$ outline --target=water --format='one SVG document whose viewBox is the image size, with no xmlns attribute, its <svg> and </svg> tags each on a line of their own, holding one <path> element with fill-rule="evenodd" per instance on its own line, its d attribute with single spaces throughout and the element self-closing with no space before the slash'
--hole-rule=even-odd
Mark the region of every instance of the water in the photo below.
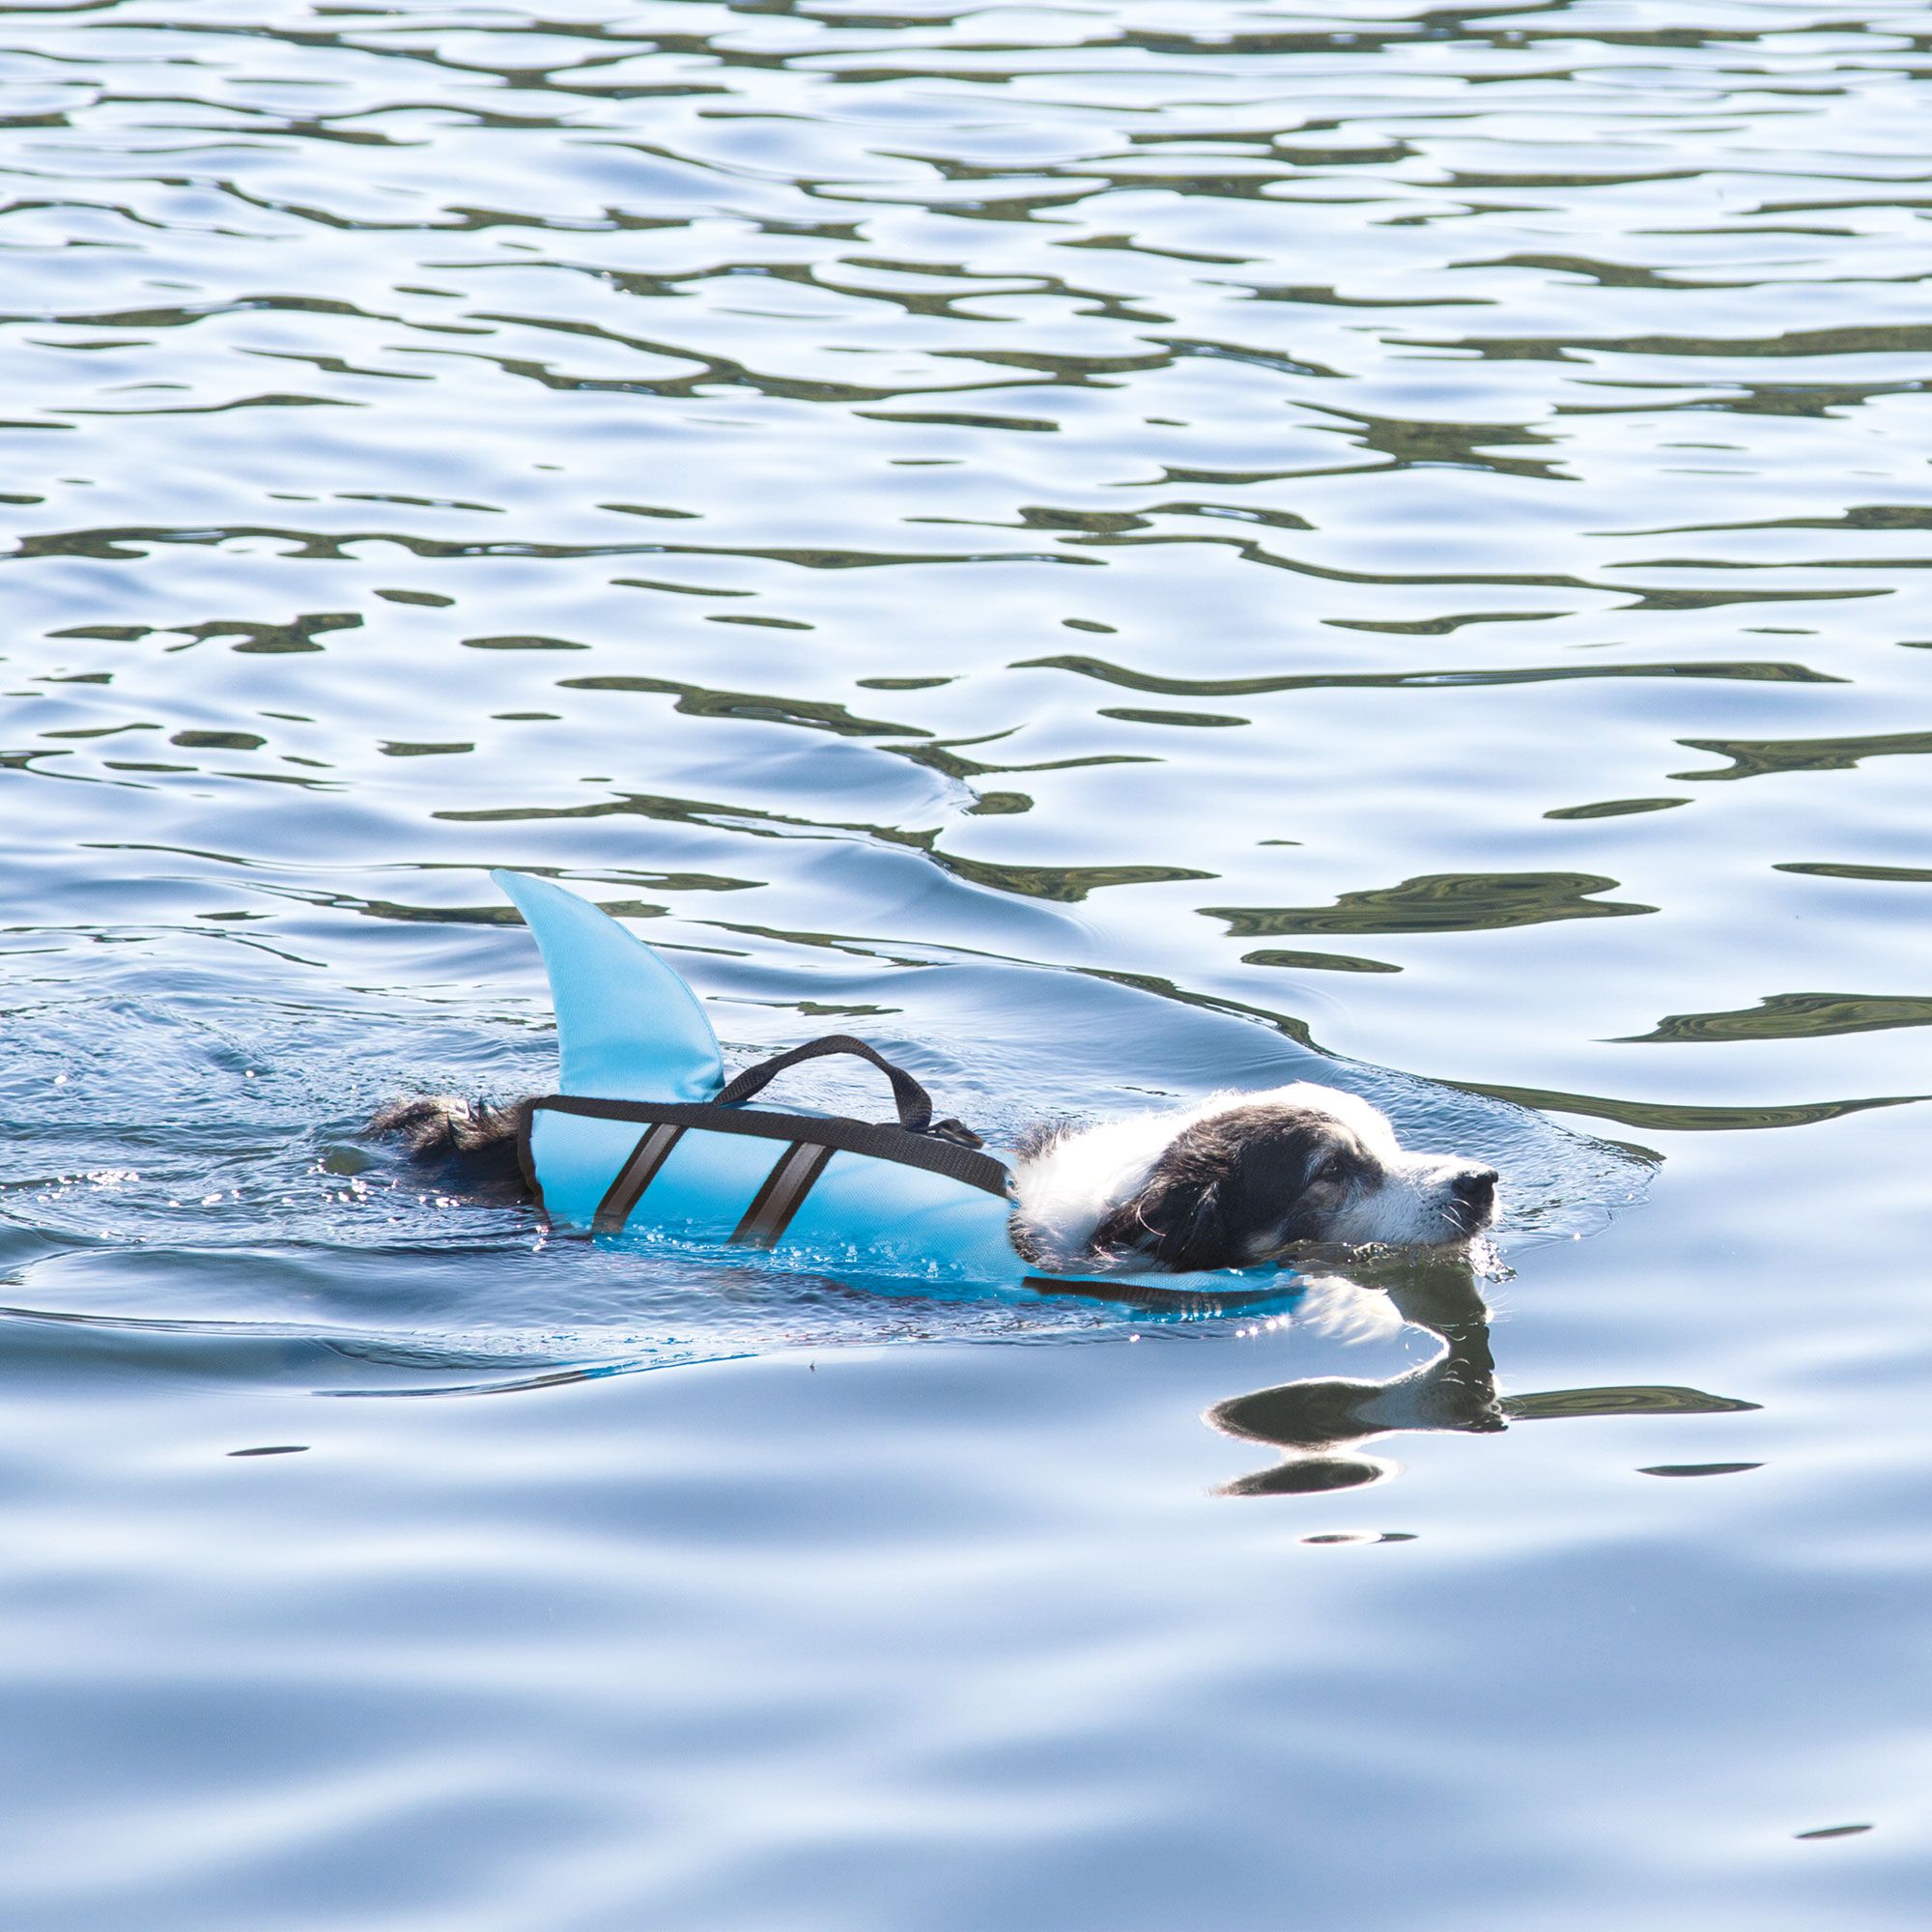
<svg viewBox="0 0 1932 1932">
<path fill-rule="evenodd" d="M 1932 14 L 1741 0 L 1668 13 L 1603 0 L 1483 13 L 1088 4 L 959 11 L 582 0 L 556 8 L 107 3 L 1 10 L 1 684 L 0 1281 L 0 1920 L 21 1932 L 611 1932 L 1291 1922 L 1334 1932 L 1922 1926 L 1932 1870 L 1925 1185 L 1932 1005 L 1927 416 Z M 374 1104 L 419 1083 L 504 1095 L 548 1086 L 554 1043 L 532 945 L 481 875 L 497 865 L 561 877 L 671 950 L 737 1062 L 830 1029 L 872 1037 L 983 1129 L 1309 1074 L 1371 1094 L 1416 1141 L 1497 1161 L 1512 1206 L 1488 1264 L 1358 1263 L 1285 1318 L 1158 1322 L 1093 1304 L 961 1302 L 585 1250 L 508 1208 L 448 1203 L 354 1135 Z M 801 1096 L 865 1106 L 867 1076 L 815 1067 Z"/>
</svg>

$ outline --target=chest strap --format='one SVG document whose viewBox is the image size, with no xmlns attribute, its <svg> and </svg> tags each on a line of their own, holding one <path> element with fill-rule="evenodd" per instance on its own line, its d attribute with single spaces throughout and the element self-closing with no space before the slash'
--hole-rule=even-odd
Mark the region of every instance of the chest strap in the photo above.
<svg viewBox="0 0 1932 1932">
<path fill-rule="evenodd" d="M 747 1109 L 714 1102 L 640 1102 L 568 1095 L 546 1095 L 531 1101 L 524 1131 L 525 1168 L 540 1202 L 542 1197 L 528 1138 L 537 1114 L 547 1111 L 585 1118 L 637 1122 L 650 1129 L 701 1130 L 778 1141 L 834 1151 L 848 1151 L 938 1174 L 1006 1200 L 1010 1197 L 1009 1176 L 1003 1162 L 981 1151 L 893 1124 Z M 674 1145 L 676 1136 L 645 1133 L 626 1160 L 599 1210 L 600 1228 L 609 1209 L 621 1225 Z"/>
</svg>

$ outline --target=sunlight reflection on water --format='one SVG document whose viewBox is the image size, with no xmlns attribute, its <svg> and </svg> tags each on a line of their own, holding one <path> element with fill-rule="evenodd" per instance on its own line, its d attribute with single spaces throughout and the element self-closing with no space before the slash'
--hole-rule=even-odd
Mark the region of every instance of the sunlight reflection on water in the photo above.
<svg viewBox="0 0 1932 1932">
<path fill-rule="evenodd" d="M 0 1454 L 14 1581 L 0 1604 L 6 1923 L 88 1928 L 1103 1925 L 1291 1915 L 1337 1931 L 1733 1920 L 1768 1930 L 1918 1925 L 1928 1863 L 1917 1680 L 1928 1376 L 1918 1305 L 1927 980 L 1926 199 L 1926 10 L 1724 4 L 1669 18 L 1604 0 L 1482 14 L 1088 0 L 1045 10 L 574 3 L 561 9 L 102 4 L 0 11 L 3 711 Z M 874 1037 L 997 1141 L 1032 1120 L 1307 1076 L 1365 1092 L 1413 1139 L 1494 1160 L 1513 1206 L 1489 1274 L 1359 1259 L 1289 1318 L 1157 1323 L 1100 1306 L 951 1300 L 584 1248 L 512 1209 L 454 1206 L 354 1136 L 376 1103 L 415 1083 L 503 1095 L 549 1086 L 554 1043 L 533 947 L 481 875 L 497 865 L 561 877 L 672 951 L 737 1062 L 835 1027 Z"/>
</svg>

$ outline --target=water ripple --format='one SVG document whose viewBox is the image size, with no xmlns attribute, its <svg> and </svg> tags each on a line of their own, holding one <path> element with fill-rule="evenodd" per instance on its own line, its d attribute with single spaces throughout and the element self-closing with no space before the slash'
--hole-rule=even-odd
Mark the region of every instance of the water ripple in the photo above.
<svg viewBox="0 0 1932 1932">
<path fill-rule="evenodd" d="M 1171 1925 L 1298 1915 L 1334 1932 L 1669 1923 L 1689 1896 L 1769 1932 L 1920 1922 L 1923 1742 L 1899 1692 L 1920 1667 L 1926 1373 L 1921 1297 L 1926 754 L 1932 752 L 1925 9 L 1719 0 L 1663 18 L 1611 0 L 1544 0 L 1505 12 L 1081 0 L 1050 8 L 578 0 L 566 9 L 68 0 L 0 10 L 1 639 L 0 1461 L 14 1582 L 0 1610 L 9 1927 L 537 1927 Z M 373 1105 L 413 1084 L 509 1095 L 551 1084 L 554 1042 L 533 948 L 482 877 L 495 865 L 565 880 L 670 951 L 739 1061 L 852 1023 L 1003 1144 L 1027 1123 L 1312 1074 L 1385 1105 L 1410 1139 L 1492 1159 L 1510 1210 L 1475 1271 L 1349 1258 L 1296 1309 L 1163 1324 L 1102 1306 L 986 1302 L 555 1241 L 522 1209 L 449 1202 L 356 1135 Z"/>
</svg>

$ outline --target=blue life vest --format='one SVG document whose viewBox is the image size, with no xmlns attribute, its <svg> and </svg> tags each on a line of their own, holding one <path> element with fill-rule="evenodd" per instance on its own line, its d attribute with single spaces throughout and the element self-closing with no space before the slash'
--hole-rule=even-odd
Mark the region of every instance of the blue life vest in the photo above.
<svg viewBox="0 0 1932 1932">
<path fill-rule="evenodd" d="M 521 1148 L 526 1178 L 553 1224 L 584 1235 L 763 1248 L 791 1267 L 888 1280 L 922 1292 L 1024 1290 L 1178 1310 L 1243 1309 L 1289 1300 L 1301 1286 L 1292 1271 L 1276 1268 L 1188 1273 L 1053 1274 L 1025 1260 L 1011 1243 L 1009 1173 L 959 1122 L 933 1122 L 930 1098 L 915 1078 L 853 1037 L 837 1035 L 781 1054 L 726 1081 L 718 1043 L 701 1006 L 678 973 L 596 906 L 544 880 L 501 871 L 491 874 L 536 935 L 550 979 L 558 1030 L 561 1091 L 530 1103 Z M 776 1075 L 803 1059 L 843 1052 L 867 1058 L 891 1079 L 899 1118 L 892 1123 L 745 1105 Z"/>
</svg>

